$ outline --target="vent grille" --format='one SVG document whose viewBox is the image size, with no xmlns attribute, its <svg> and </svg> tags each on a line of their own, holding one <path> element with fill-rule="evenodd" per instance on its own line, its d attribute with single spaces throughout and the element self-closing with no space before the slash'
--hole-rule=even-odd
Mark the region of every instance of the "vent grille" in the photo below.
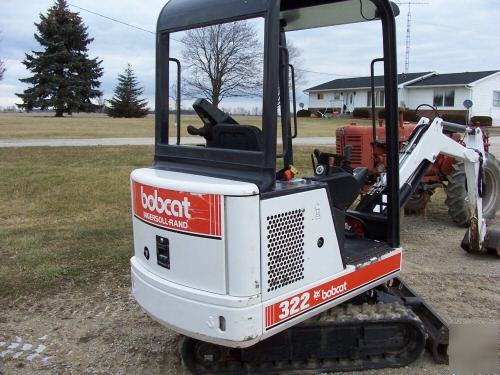
<svg viewBox="0 0 500 375">
<path fill-rule="evenodd" d="M 267 219 L 267 233 L 268 273 L 268 292 L 275 290 L 303 279 L 304 275 L 304 213 L 305 209 L 298 209 L 266 217 Z"/>
</svg>

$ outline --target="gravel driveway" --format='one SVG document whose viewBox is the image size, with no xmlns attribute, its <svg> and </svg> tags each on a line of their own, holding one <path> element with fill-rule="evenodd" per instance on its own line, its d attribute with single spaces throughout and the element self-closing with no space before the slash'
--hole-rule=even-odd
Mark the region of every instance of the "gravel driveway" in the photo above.
<svg viewBox="0 0 500 375">
<path fill-rule="evenodd" d="M 97 286 L 92 288 L 63 290 L 52 296 L 39 299 L 27 296 L 15 301 L 2 301 L 0 311 L 0 374 L 25 374 L 29 373 L 52 374 L 66 373 L 71 374 L 173 374 L 184 373 L 177 353 L 179 336 L 149 319 L 130 297 L 128 270 L 124 270 L 123 275 L 105 275 Z M 461 250 L 459 245 L 465 229 L 456 227 L 449 218 L 443 205 L 432 202 L 425 214 L 404 217 L 402 221 L 402 243 L 405 249 L 403 277 L 428 303 L 450 323 L 500 323 L 500 261 L 495 255 L 472 256 Z M 363 372 L 367 374 L 442 374 L 447 372 L 447 366 L 436 366 L 426 353 L 418 361 L 403 369 Z M 500 138 L 494 138 L 495 155 L 499 155 Z M 500 223 L 498 219 L 489 224 L 499 230 Z"/>
<path fill-rule="evenodd" d="M 179 336 L 148 318 L 131 298 L 129 292 L 128 270 L 124 270 L 124 275 L 106 275 L 95 288 L 62 291 L 54 296 L 38 299 L 27 297 L 14 301 L 3 303 L 0 312 L 0 373 L 13 374 L 39 373 L 44 374 L 130 374 L 174 374 L 183 373 L 177 350 Z M 500 322 L 500 287 L 499 258 L 492 256 L 472 256 L 461 250 L 459 244 L 465 229 L 455 227 L 450 221 L 442 205 L 431 204 L 425 216 L 411 216 L 403 218 L 402 229 L 402 242 L 405 248 L 403 278 L 437 310 L 450 323 L 476 322 Z M 407 368 L 366 372 L 366 374 L 444 374 L 447 370 L 446 366 L 436 366 L 427 354 Z M 499 220 L 491 224 L 498 228 Z"/>
</svg>

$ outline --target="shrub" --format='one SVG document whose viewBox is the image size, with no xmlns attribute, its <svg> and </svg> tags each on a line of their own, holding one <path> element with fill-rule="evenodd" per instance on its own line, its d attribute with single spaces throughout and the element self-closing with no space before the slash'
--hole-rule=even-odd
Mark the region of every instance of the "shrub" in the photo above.
<svg viewBox="0 0 500 375">
<path fill-rule="evenodd" d="M 379 110 L 377 115 L 379 119 L 385 119 L 386 117 L 386 112 L 384 107 L 383 109 L 381 109 Z"/>
<path fill-rule="evenodd" d="M 474 125 L 475 125 L 478 121 L 481 126 L 492 126 L 492 117 L 488 116 L 473 116 L 471 119 L 471 124 Z"/>
<path fill-rule="evenodd" d="M 406 110 L 403 114 L 403 120 L 406 121 L 414 122 L 418 122 L 420 119 L 415 110 Z"/>
<path fill-rule="evenodd" d="M 297 117 L 310 117 L 311 115 L 311 111 L 310 111 L 306 109 L 302 109 L 298 111 L 297 112 Z"/>
<path fill-rule="evenodd" d="M 366 108 L 355 108 L 352 113 L 353 117 L 358 118 L 371 118 L 369 110 Z"/>
<path fill-rule="evenodd" d="M 457 114 L 444 114 L 442 117 L 443 120 L 446 121 L 464 125 L 466 124 L 466 116 Z"/>
</svg>

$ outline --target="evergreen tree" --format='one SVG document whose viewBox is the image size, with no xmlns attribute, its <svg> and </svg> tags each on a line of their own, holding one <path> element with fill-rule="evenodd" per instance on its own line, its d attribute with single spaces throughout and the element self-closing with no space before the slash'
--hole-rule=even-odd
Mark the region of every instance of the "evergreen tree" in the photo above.
<svg viewBox="0 0 500 375">
<path fill-rule="evenodd" d="M 87 28 L 78 14 L 70 11 L 65 0 L 56 0 L 54 6 L 49 9 L 47 15 L 40 14 L 40 22 L 35 24 L 38 30 L 34 37 L 43 48 L 43 51 L 32 51 L 32 54 L 27 54 L 23 63 L 34 76 L 19 81 L 32 85 L 22 93 L 17 95 L 24 101 L 17 106 L 30 110 L 36 108 L 45 109 L 54 108 L 56 117 L 62 117 L 65 112 L 70 114 L 76 111 L 94 112 L 96 106 L 90 101 L 102 94 L 98 89 L 100 85 L 99 79 L 103 73 L 101 62 L 96 58 L 90 59 L 88 55 L 88 45 L 94 40 L 88 36 Z"/>
<path fill-rule="evenodd" d="M 143 94 L 143 89 L 139 85 L 138 81 L 129 63 L 123 74 L 118 75 L 118 84 L 115 90 L 113 98 L 107 102 L 111 105 L 106 110 L 108 115 L 112 117 L 124 117 L 129 118 L 144 117 L 148 114 L 149 108 L 147 108 L 147 101 L 144 99 L 140 99 L 139 96 Z"/>
</svg>

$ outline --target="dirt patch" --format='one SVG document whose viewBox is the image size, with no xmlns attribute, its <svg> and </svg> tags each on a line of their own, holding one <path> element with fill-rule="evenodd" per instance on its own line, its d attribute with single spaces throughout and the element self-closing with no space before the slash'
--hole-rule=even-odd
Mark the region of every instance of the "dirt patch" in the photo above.
<svg viewBox="0 0 500 375">
<path fill-rule="evenodd" d="M 177 349 L 178 335 L 150 320 L 130 297 L 129 288 L 125 283 L 118 283 L 110 277 L 106 277 L 95 290 L 81 290 L 40 300 L 25 298 L 3 309 L 0 319 L 0 366 L 6 373 L 21 374 L 34 371 L 42 373 L 68 373 L 83 374 L 106 373 L 122 374 L 127 373 L 148 373 L 177 374 L 180 370 Z M 36 357 L 29 357 L 41 345 L 41 349 Z"/>
<path fill-rule="evenodd" d="M 3 303 L 0 315 L 0 373 L 23 374 L 35 372 L 43 374 L 63 373 L 74 374 L 121 374 L 136 373 L 159 374 L 176 374 L 184 372 L 178 354 L 179 336 L 148 318 L 129 295 L 128 274 L 118 275 L 106 275 L 93 289 L 77 289 L 40 299 L 25 297 L 16 301 Z M 442 205 L 432 205 L 425 216 L 414 216 L 403 218 L 402 241 L 406 249 L 403 278 L 419 293 L 449 322 L 500 322 L 500 289 L 499 260 L 492 256 L 471 256 L 462 251 L 458 245 L 465 230 L 451 224 Z M 436 366 L 427 354 L 407 368 L 365 372 L 369 374 L 411 374 L 418 373 L 439 374 L 446 372 L 447 366 Z M 492 224 L 498 228 L 498 220 Z"/>
</svg>

